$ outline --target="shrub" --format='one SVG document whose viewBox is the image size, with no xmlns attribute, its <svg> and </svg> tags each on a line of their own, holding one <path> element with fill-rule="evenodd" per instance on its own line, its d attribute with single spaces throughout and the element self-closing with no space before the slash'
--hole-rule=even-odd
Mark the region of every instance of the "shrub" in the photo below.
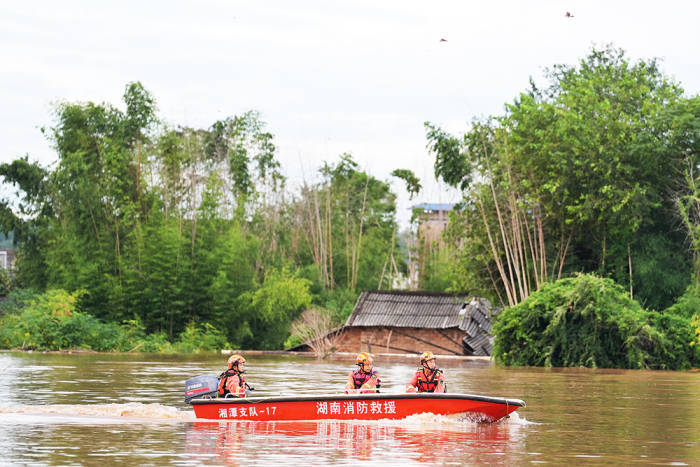
<svg viewBox="0 0 700 467">
<path fill-rule="evenodd" d="M 311 308 L 304 311 L 299 318 L 292 323 L 291 328 L 291 335 L 285 344 L 286 349 L 300 344 L 305 343 L 311 348 L 318 358 L 324 358 L 335 349 L 335 341 L 337 333 L 330 334 L 333 328 L 332 313 L 328 310 L 315 308 Z"/>
<path fill-rule="evenodd" d="M 574 366 L 616 368 L 684 368 L 690 366 L 687 335 L 683 326 L 683 318 L 668 314 L 650 313 L 644 310 L 639 303 L 631 299 L 626 291 L 611 280 L 587 274 L 547 284 L 518 305 L 509 308 L 497 316 L 493 330 L 495 337 L 494 356 L 500 362 L 507 365 Z"/>
<path fill-rule="evenodd" d="M 0 316 L 5 314 L 14 313 L 18 313 L 33 299 L 38 295 L 33 289 L 22 289 L 14 288 L 0 303 Z"/>
<path fill-rule="evenodd" d="M 185 329 L 180 335 L 174 346 L 177 352 L 186 353 L 190 353 L 200 351 L 204 351 L 219 350 L 232 347 L 228 343 L 222 331 L 207 323 L 200 327 L 197 327 L 194 322 L 190 322 Z"/>
<path fill-rule="evenodd" d="M 690 364 L 696 366 L 700 365 L 700 286 L 691 284 L 686 290 L 684 294 L 678 298 L 677 302 L 663 312 L 664 319 L 658 319 L 659 325 L 664 329 L 666 334 L 673 336 L 685 343 L 690 343 L 687 353 Z"/>
<path fill-rule="evenodd" d="M 173 346 L 173 344 L 169 341 L 165 332 L 159 332 L 157 333 L 146 335 L 132 350 L 141 352 L 160 353 L 175 353 L 176 351 Z"/>
<path fill-rule="evenodd" d="M 646 366 L 656 369 L 688 369 L 694 362 L 700 363 L 695 357 L 692 343 L 695 338 L 690 319 L 669 313 L 650 312 L 650 324 L 658 333 L 648 349 L 649 355 Z"/>
<path fill-rule="evenodd" d="M 700 364 L 700 313 L 693 315 L 691 322 L 691 329 L 693 333 L 694 337 L 690 344 L 694 351 L 694 362 L 696 365 Z"/>
<path fill-rule="evenodd" d="M 10 293 L 14 287 L 14 280 L 12 275 L 4 268 L 0 267 L 0 297 L 4 297 Z"/>
<path fill-rule="evenodd" d="M 0 318 L 0 348 L 15 348 L 45 350 L 85 349 L 100 351 L 132 351 L 170 353 L 222 349 L 229 346 L 222 332 L 207 323 L 199 327 L 190 324 L 175 343 L 171 343 L 164 332 L 146 335 L 144 324 L 139 320 L 129 320 L 120 325 L 116 323 L 105 323 L 90 314 L 79 311 L 78 303 L 81 292 L 71 294 L 61 289 L 48 291 L 42 294 L 27 293 L 15 296 L 11 305 Z"/>
<path fill-rule="evenodd" d="M 69 333 L 65 336 L 63 328 L 76 312 L 77 301 L 82 292 L 70 294 L 63 290 L 57 289 L 33 296 L 26 301 L 18 314 L 9 314 L 3 318 L 2 327 L 6 331 L 3 336 L 8 346 L 45 350 L 72 348 L 76 343 L 70 325 L 67 329 Z"/>
<path fill-rule="evenodd" d="M 675 304 L 666 309 L 663 313 L 671 314 L 689 319 L 691 319 L 694 314 L 700 313 L 700 287 L 692 285 L 686 289 L 685 293 L 678 298 Z"/>
</svg>

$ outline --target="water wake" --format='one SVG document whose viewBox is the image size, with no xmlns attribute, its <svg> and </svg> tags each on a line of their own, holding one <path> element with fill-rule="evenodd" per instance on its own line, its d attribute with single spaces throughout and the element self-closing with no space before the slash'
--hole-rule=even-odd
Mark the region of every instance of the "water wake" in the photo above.
<svg viewBox="0 0 700 467">
<path fill-rule="evenodd" d="M 144 421 L 145 420 L 154 421 L 190 421 L 195 419 L 193 411 L 183 411 L 173 407 L 155 403 L 150 404 L 136 403 L 126 403 L 124 404 L 97 404 L 75 405 L 28 405 L 4 407 L 0 407 L 0 414 L 50 415 L 60 415 L 74 417 L 119 419 Z"/>
<path fill-rule="evenodd" d="M 147 404 L 141 403 L 124 403 L 122 404 L 90 404 L 24 405 L 0 407 L 0 414 L 7 414 L 50 417 L 54 419 L 70 417 L 73 421 L 83 421 L 87 422 L 99 420 L 108 421 L 138 422 L 181 421 L 187 422 L 197 420 L 191 410 L 184 411 L 175 407 L 154 403 Z M 384 426 L 422 430 L 460 430 L 480 424 L 485 421 L 467 417 L 463 414 L 447 415 L 438 415 L 431 413 L 422 413 L 395 420 L 385 419 L 371 421 L 365 420 L 348 420 L 344 423 Z M 520 416 L 517 412 L 513 412 L 508 417 L 487 425 L 506 425 L 513 426 L 535 424 Z M 330 422 L 343 423 L 338 420 L 329 420 L 320 422 Z"/>
<path fill-rule="evenodd" d="M 359 423 L 392 426 L 401 428 L 414 429 L 423 431 L 428 430 L 455 430 L 472 429 L 476 426 L 480 425 L 485 426 L 497 426 L 501 425 L 514 426 L 523 426 L 535 423 L 527 420 L 516 412 L 513 412 L 507 417 L 493 423 L 478 417 L 470 417 L 463 414 L 445 415 L 438 415 L 431 413 L 424 413 L 412 415 L 405 418 L 396 420 L 384 419 L 372 421 L 349 421 Z"/>
</svg>

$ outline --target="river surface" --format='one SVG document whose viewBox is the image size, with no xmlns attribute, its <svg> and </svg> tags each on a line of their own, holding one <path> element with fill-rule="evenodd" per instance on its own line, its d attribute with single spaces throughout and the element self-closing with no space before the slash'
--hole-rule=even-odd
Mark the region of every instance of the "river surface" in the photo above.
<svg viewBox="0 0 700 467">
<path fill-rule="evenodd" d="M 523 399 L 528 404 L 500 423 L 488 424 L 460 422 L 427 413 L 396 421 L 356 422 L 212 422 L 196 421 L 191 409 L 183 402 L 184 380 L 195 375 L 221 372 L 227 357 L 218 355 L 33 354 L 0 352 L 0 465 L 291 465 L 358 464 L 381 465 L 447 464 L 466 465 L 498 464 L 515 465 L 538 463 L 700 465 L 700 373 L 680 372 L 521 368 L 498 368 L 485 363 L 437 359 L 449 381 L 448 391 Z M 353 364 L 348 360 L 320 361 L 297 357 L 249 356 L 247 376 L 259 395 L 340 391 Z M 410 361 L 378 359 L 375 363 L 383 381 L 384 392 L 400 391 L 416 367 Z"/>
</svg>

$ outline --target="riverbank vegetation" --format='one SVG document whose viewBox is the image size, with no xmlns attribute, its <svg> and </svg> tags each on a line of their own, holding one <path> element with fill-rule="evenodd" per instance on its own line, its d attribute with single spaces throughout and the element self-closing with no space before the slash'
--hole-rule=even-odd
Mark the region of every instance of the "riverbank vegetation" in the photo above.
<svg viewBox="0 0 700 467">
<path fill-rule="evenodd" d="M 545 284 L 524 301 L 508 309 L 497 322 L 494 328 L 496 338 L 494 354 L 500 362 L 509 365 L 552 366 L 558 367 L 575 366 L 610 368 L 688 369 L 700 358 L 700 348 L 690 344 L 696 339 L 687 314 L 671 310 L 662 313 L 644 310 L 638 302 L 630 298 L 629 292 L 609 279 L 604 279 L 588 274 L 580 275 Z"/>
<path fill-rule="evenodd" d="M 687 97 L 680 85 L 663 74 L 656 60 L 631 62 L 622 51 L 609 47 L 593 51 L 575 66 L 555 66 L 507 105 L 504 114 L 474 121 L 462 135 L 451 135 L 434 123 L 425 123 L 428 149 L 435 158 L 435 176 L 463 193 L 440 243 L 411 249 L 396 222 L 396 198 L 390 180 L 381 180 L 360 169 L 350 153 L 334 157 L 319 168 L 314 179 L 289 188 L 271 134 L 255 112 L 218 120 L 206 129 L 168 126 L 158 120 L 155 99 L 138 83 L 127 84 L 121 108 L 105 103 L 64 103 L 56 106 L 55 125 L 44 130 L 57 151 L 57 164 L 48 169 L 21 157 L 0 167 L 3 183 L 13 185 L 19 194 L 0 205 L 2 230 L 12 233 L 18 252 L 15 277 L 0 278 L 3 293 L 36 290 L 30 298 L 8 300 L 15 308 L 3 314 L 0 346 L 47 348 L 80 347 L 111 350 L 195 348 L 224 345 L 272 350 L 301 342 L 304 332 L 317 335 L 344 322 L 361 290 L 393 288 L 408 272 L 407 261 L 419 257 L 419 288 L 483 295 L 506 310 L 498 316 L 496 357 L 505 364 L 671 368 L 697 367 L 700 329 L 700 192 L 699 185 L 700 97 Z M 392 174 L 413 195 L 420 194 L 421 181 L 408 170 L 398 167 Z M 54 301 L 70 302 L 70 315 L 54 315 Z M 79 328 L 84 342 L 59 335 Z M 310 316 L 323 317 L 323 330 L 309 324 Z"/>
<path fill-rule="evenodd" d="M 465 193 L 461 206 L 451 218 L 447 234 L 459 283 L 506 306 L 496 329 L 513 336 L 498 336 L 499 356 L 504 363 L 636 367 L 687 367 L 691 360 L 664 346 L 663 356 L 643 352 L 631 342 L 683 339 L 688 348 L 692 316 L 700 310 L 677 313 L 678 308 L 698 303 L 694 296 L 698 279 L 698 173 L 700 133 L 700 97 L 687 98 L 679 85 L 664 75 L 655 60 L 632 62 L 620 51 L 611 47 L 594 51 L 576 66 L 557 66 L 548 70 L 544 86 L 534 83 L 507 106 L 505 114 L 474 122 L 469 131 L 458 137 L 427 123 L 428 140 L 436 159 L 436 175 Z M 563 317 L 569 303 L 574 302 L 574 310 L 587 309 L 589 301 L 576 302 L 575 298 L 587 276 L 556 282 L 556 294 L 551 283 L 578 273 L 589 273 L 608 278 L 628 290 L 629 303 L 611 299 L 619 291 L 606 281 L 598 285 L 607 291 L 589 304 L 610 315 L 621 334 L 614 338 L 627 345 L 610 354 L 611 335 L 597 337 L 597 326 L 613 325 L 603 315 L 578 327 Z M 527 310 L 533 310 L 538 320 L 514 326 Z M 643 316 L 642 309 L 657 310 L 658 317 Z M 673 337 L 670 322 L 685 329 Z M 570 339 L 579 332 L 584 334 L 579 341 Z M 560 333 L 563 324 L 569 337 Z"/>
<path fill-rule="evenodd" d="M 78 310 L 108 323 L 138 322 L 147 335 L 163 335 L 174 343 L 190 323 L 219 330 L 234 347 L 269 349 L 283 347 L 293 320 L 311 305 L 329 309 L 335 326 L 348 316 L 361 289 L 389 286 L 406 265 L 399 254 L 394 196 L 388 184 L 363 171 L 348 153 L 320 167 L 316 178 L 294 193 L 286 189 L 272 135 L 253 111 L 215 122 L 207 129 L 171 128 L 157 122 L 154 98 L 137 82 L 126 87 L 122 110 L 108 104 L 63 103 L 56 108 L 56 125 L 45 130 L 55 147 L 59 161 L 51 170 L 22 158 L 0 165 L 0 175 L 17 189 L 18 198 L 2 203 L 2 229 L 12 232 L 19 248 L 15 272 L 19 285 L 41 291 L 56 289 L 79 293 Z"/>
<path fill-rule="evenodd" d="M 194 323 L 189 323 L 175 339 L 171 339 L 163 332 L 147 333 L 144 325 L 139 320 L 129 320 L 122 323 L 104 322 L 90 314 L 78 310 L 78 303 L 83 292 L 80 291 L 70 294 L 62 290 L 51 289 L 43 293 L 33 293 L 25 291 L 12 293 L 2 305 L 0 320 L 0 348 L 43 350 L 56 350 L 77 349 L 107 352 L 124 352 L 135 351 L 146 352 L 179 353 L 216 350 L 230 347 L 222 332 L 209 324 L 198 326 Z"/>
</svg>

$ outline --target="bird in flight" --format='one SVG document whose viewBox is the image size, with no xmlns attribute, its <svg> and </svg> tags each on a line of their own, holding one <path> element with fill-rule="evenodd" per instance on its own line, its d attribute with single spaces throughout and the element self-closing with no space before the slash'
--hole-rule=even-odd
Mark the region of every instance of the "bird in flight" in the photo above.
<svg viewBox="0 0 700 467">
<path fill-rule="evenodd" d="M 568 11 L 565 13 L 565 17 L 569 18 L 573 18 L 575 16 L 573 15 L 569 12 Z"/>
</svg>

